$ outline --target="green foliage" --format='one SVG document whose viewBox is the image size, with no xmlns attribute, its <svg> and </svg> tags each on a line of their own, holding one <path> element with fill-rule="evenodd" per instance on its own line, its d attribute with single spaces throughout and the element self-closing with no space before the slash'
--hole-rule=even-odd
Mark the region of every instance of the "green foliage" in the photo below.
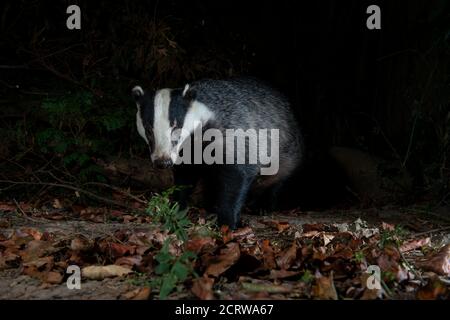
<svg viewBox="0 0 450 320">
<path fill-rule="evenodd" d="M 356 251 L 354 254 L 354 261 L 358 263 L 362 263 L 365 259 L 365 255 L 363 251 Z"/>
<path fill-rule="evenodd" d="M 401 226 L 400 225 L 396 225 L 394 229 L 395 230 L 383 230 L 380 235 L 380 239 L 379 246 L 382 248 L 389 244 L 392 244 L 396 246 L 400 246 L 407 235 L 407 231 Z"/>
<path fill-rule="evenodd" d="M 395 281 L 396 277 L 396 276 L 393 272 L 389 271 L 382 271 L 381 276 L 382 279 L 386 282 L 391 282 Z"/>
<path fill-rule="evenodd" d="M 174 256 L 169 250 L 169 239 L 167 239 L 159 252 L 154 256 L 158 264 L 155 270 L 157 278 L 153 280 L 151 285 L 160 288 L 160 299 L 165 299 L 178 285 L 186 280 L 189 276 L 193 274 L 192 261 L 197 257 L 194 253 L 189 251 L 185 251 L 178 257 Z M 187 216 L 187 210 L 180 210 L 178 203 L 174 202 L 170 199 L 174 192 L 178 191 L 182 188 L 175 186 L 164 191 L 160 194 L 156 194 L 150 200 L 146 212 L 154 217 L 154 222 L 161 223 L 162 227 L 170 233 L 175 235 L 179 240 L 186 241 L 188 237 L 187 229 L 192 225 Z"/>
<path fill-rule="evenodd" d="M 315 278 L 313 274 L 309 270 L 305 270 L 305 271 L 301 277 L 300 280 L 301 281 L 305 283 L 311 283 Z"/>
<path fill-rule="evenodd" d="M 43 101 L 39 112 L 44 113 L 44 117 L 48 122 L 48 126 L 37 130 L 36 135 L 36 141 L 40 152 L 49 155 L 53 154 L 61 159 L 61 165 L 76 175 L 82 182 L 93 179 L 102 181 L 104 180 L 101 168 L 92 161 L 92 157 L 109 155 L 114 149 L 112 135 L 130 123 L 128 114 L 121 108 L 116 109 L 104 106 L 91 92 L 81 91 L 54 98 L 48 98 Z M 123 137 L 117 134 L 117 142 Z"/>
<path fill-rule="evenodd" d="M 155 222 L 160 222 L 165 230 L 176 235 L 180 240 L 185 241 L 187 240 L 187 229 L 191 224 L 191 223 L 187 216 L 187 210 L 180 210 L 178 203 L 170 201 L 170 196 L 175 192 L 180 190 L 180 187 L 174 186 L 159 194 L 154 195 L 149 202 L 146 212 L 154 217 Z"/>
<path fill-rule="evenodd" d="M 160 287 L 160 291 L 159 295 L 160 299 L 165 299 L 176 287 L 180 283 L 184 282 L 193 272 L 192 262 L 197 257 L 193 252 L 185 251 L 181 256 L 177 257 L 169 252 L 169 239 L 166 239 L 162 248 L 155 257 L 156 261 L 159 263 L 155 270 L 158 277 L 152 281 L 152 286 Z"/>
</svg>

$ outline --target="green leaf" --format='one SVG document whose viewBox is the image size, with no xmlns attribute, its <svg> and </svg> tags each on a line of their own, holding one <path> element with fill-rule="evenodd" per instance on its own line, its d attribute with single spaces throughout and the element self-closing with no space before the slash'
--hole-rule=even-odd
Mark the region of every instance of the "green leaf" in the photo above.
<svg viewBox="0 0 450 320">
<path fill-rule="evenodd" d="M 173 266 L 172 271 L 174 275 L 179 279 L 177 280 L 183 281 L 187 278 L 189 271 L 188 267 L 179 261 L 177 261 Z"/>
<path fill-rule="evenodd" d="M 160 290 L 160 296 L 159 294 L 160 299 L 166 299 L 168 295 L 172 292 L 176 285 L 177 281 L 176 276 L 173 274 L 167 274 L 162 278 L 162 282 Z"/>
</svg>

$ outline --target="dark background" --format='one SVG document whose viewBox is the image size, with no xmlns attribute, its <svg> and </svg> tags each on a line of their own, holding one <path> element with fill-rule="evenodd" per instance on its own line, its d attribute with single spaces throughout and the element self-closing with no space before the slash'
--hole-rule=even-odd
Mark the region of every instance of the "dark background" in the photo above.
<svg viewBox="0 0 450 320">
<path fill-rule="evenodd" d="M 0 119 L 2 180 L 54 181 L 54 176 L 77 185 L 93 180 L 109 181 L 97 161 L 112 156 L 145 159 L 147 150 L 134 129 L 134 106 L 129 96 L 130 88 L 137 83 L 154 88 L 183 86 L 186 82 L 207 77 L 220 78 L 237 75 L 250 75 L 264 79 L 288 95 L 292 102 L 306 138 L 307 154 L 303 171 L 291 181 L 287 201 L 315 207 L 360 203 L 412 203 L 423 200 L 445 205 L 449 194 L 449 159 L 450 131 L 449 98 L 450 10 L 448 1 L 283 1 L 3 1 L 0 5 Z M 82 21 L 81 30 L 66 30 L 66 7 L 77 3 L 81 8 Z M 381 7 L 381 30 L 366 29 L 367 7 L 375 3 Z M 41 187 L 22 189 L 5 184 L 1 196 L 30 197 L 42 192 Z M 370 166 L 374 160 L 377 164 L 376 173 L 359 177 L 357 168 Z M 362 186 L 370 184 L 391 197 L 377 197 Z M 363 152 L 363 160 L 351 151 Z M 348 148 L 331 153 L 333 147 Z"/>
</svg>

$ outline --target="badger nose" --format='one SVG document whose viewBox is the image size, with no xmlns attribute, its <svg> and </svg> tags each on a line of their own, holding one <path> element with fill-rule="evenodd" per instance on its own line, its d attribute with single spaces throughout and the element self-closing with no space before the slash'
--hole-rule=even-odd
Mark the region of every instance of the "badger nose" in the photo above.
<svg viewBox="0 0 450 320">
<path fill-rule="evenodd" d="M 169 158 L 170 159 L 161 158 L 163 159 L 158 159 L 154 161 L 155 166 L 160 169 L 163 169 L 171 167 L 173 164 L 172 160 Z"/>
</svg>

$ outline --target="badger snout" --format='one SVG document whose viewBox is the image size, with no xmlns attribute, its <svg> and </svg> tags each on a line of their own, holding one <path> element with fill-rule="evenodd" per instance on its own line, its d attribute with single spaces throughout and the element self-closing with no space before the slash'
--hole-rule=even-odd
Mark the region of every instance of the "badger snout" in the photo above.
<svg viewBox="0 0 450 320">
<path fill-rule="evenodd" d="M 159 169 L 165 169 L 173 166 L 173 163 L 171 159 L 169 158 L 158 158 L 160 159 L 155 159 L 153 162 L 154 166 Z"/>
</svg>

